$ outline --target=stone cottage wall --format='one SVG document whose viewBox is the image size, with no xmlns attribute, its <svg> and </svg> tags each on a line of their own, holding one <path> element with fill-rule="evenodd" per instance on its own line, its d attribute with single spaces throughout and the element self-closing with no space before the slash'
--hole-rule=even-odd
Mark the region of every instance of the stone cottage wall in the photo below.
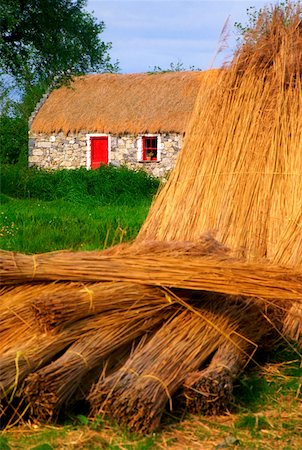
<svg viewBox="0 0 302 450">
<path fill-rule="evenodd" d="M 84 132 L 76 134 L 71 133 L 67 136 L 62 133 L 50 136 L 45 134 L 30 134 L 29 143 L 29 167 L 35 166 L 45 169 L 74 169 L 82 167 L 87 167 L 87 133 Z M 139 161 L 137 136 L 130 135 L 116 136 L 111 136 L 111 141 L 110 162 L 116 166 L 125 165 L 132 169 L 144 169 L 149 173 L 157 177 L 164 177 L 175 165 L 178 154 L 182 144 L 183 137 L 176 133 L 161 134 L 160 161 Z"/>
</svg>

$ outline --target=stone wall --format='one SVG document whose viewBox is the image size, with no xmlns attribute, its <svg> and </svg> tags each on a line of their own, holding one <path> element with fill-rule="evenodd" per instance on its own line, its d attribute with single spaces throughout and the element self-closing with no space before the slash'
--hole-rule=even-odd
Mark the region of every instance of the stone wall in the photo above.
<svg viewBox="0 0 302 450">
<path fill-rule="evenodd" d="M 29 166 L 34 166 L 46 169 L 64 169 L 62 168 L 75 169 L 81 167 L 87 167 L 87 133 L 83 132 L 76 134 L 71 133 L 67 136 L 62 133 L 54 134 L 50 136 L 43 134 L 35 134 L 31 133 L 29 139 Z M 110 161 L 114 166 L 126 165 L 130 168 L 135 169 L 144 169 L 149 173 L 157 177 L 164 177 L 175 165 L 178 153 L 182 145 L 182 136 L 176 133 L 166 133 L 160 135 L 160 161 L 140 161 L 137 136 L 130 135 L 116 136 L 111 136 L 111 150 L 109 154 Z"/>
</svg>

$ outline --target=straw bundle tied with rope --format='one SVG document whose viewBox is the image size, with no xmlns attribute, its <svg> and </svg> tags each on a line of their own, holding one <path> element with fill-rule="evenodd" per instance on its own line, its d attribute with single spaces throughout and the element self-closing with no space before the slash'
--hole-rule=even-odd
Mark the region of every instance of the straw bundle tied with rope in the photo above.
<svg viewBox="0 0 302 450">
<path fill-rule="evenodd" d="M 58 359 L 51 364 L 31 375 L 27 379 L 24 392 L 28 399 L 34 414 L 41 420 L 52 419 L 55 412 L 60 410 L 61 405 L 68 401 L 74 393 L 86 374 L 102 364 L 103 360 L 127 344 L 131 348 L 131 342 L 145 333 L 151 333 L 154 328 L 159 326 L 171 313 L 171 309 L 169 303 L 162 300 L 149 304 L 147 297 L 141 306 L 134 306 L 128 310 L 115 310 L 103 316 L 99 327 L 79 339 Z"/>
<path fill-rule="evenodd" d="M 301 8 L 291 5 L 262 12 L 254 29 L 246 35 L 230 66 L 216 74 L 216 84 L 205 83 L 200 91 L 177 164 L 168 181 L 157 197 L 136 241 L 130 245 L 121 245 L 103 252 L 59 252 L 31 256 L 1 251 L 0 275 L 3 287 L 0 320 L 3 325 L 0 362 L 2 371 L 0 381 L 4 410 L 7 416 L 15 398 L 27 397 L 23 409 L 42 420 L 55 419 L 70 403 L 72 397 L 87 383 L 86 389 L 100 376 L 88 396 L 93 414 L 103 412 L 136 432 L 151 432 L 157 427 L 165 407 L 170 406 L 175 395 L 180 406 L 197 413 L 221 413 L 231 400 L 233 381 L 256 354 L 258 347 L 275 343 L 276 337 L 285 333 L 288 339 L 301 340 L 302 276 L 301 202 L 302 196 L 302 48 Z M 16 342 L 12 337 L 17 325 Z"/>
<path fill-rule="evenodd" d="M 84 343 L 80 343 L 81 348 L 88 346 L 88 352 L 92 352 L 91 358 L 100 358 L 98 351 L 104 352 L 105 347 L 108 353 L 111 345 L 114 349 L 134 339 L 153 325 L 157 324 L 165 317 L 166 309 L 172 306 L 163 296 L 150 303 L 148 297 L 138 305 L 122 310 L 115 310 L 96 315 L 73 323 L 65 330 L 57 332 L 55 329 L 49 332 L 43 333 L 39 331 L 20 344 L 19 342 L 10 351 L 3 354 L 1 362 L 0 391 L 0 399 L 11 400 L 26 376 L 49 362 L 57 355 L 76 341 L 84 338 Z M 75 354 L 80 371 L 84 356 L 78 350 Z"/>
<path fill-rule="evenodd" d="M 157 254 L 131 255 L 131 246 L 126 260 L 125 254 L 121 255 L 104 255 L 100 252 L 57 252 L 32 256 L 5 252 L 0 252 L 2 259 L 2 282 L 9 284 L 33 281 L 84 281 L 89 282 L 104 281 L 137 283 L 143 285 L 164 286 L 229 294 L 261 297 L 267 299 L 302 300 L 302 274 L 299 269 L 269 264 L 265 265 L 257 262 L 236 261 L 232 258 L 224 258 L 211 256 L 202 258 L 185 256 L 173 257 Z M 150 267 L 156 268 L 150 274 Z"/>
</svg>

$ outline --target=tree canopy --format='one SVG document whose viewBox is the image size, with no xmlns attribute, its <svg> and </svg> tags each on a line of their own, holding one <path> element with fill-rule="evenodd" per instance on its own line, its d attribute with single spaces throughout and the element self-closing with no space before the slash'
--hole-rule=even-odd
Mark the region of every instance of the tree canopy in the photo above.
<svg viewBox="0 0 302 450">
<path fill-rule="evenodd" d="M 0 0 L 0 71 L 13 77 L 21 86 L 35 84 L 43 79 L 49 82 L 56 78 L 62 78 L 81 73 L 96 71 L 115 71 L 118 67 L 110 62 L 109 50 L 111 49 L 111 43 L 105 43 L 100 40 L 100 35 L 104 29 L 104 23 L 98 20 L 85 10 L 86 0 Z"/>
</svg>

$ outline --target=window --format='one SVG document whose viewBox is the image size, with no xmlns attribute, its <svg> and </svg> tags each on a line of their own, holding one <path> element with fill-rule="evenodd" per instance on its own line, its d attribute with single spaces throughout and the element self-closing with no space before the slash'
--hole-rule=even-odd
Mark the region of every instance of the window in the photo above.
<svg viewBox="0 0 302 450">
<path fill-rule="evenodd" d="M 143 161 L 157 161 L 158 159 L 158 137 L 156 136 L 143 136 L 142 139 L 142 157 Z"/>
</svg>

